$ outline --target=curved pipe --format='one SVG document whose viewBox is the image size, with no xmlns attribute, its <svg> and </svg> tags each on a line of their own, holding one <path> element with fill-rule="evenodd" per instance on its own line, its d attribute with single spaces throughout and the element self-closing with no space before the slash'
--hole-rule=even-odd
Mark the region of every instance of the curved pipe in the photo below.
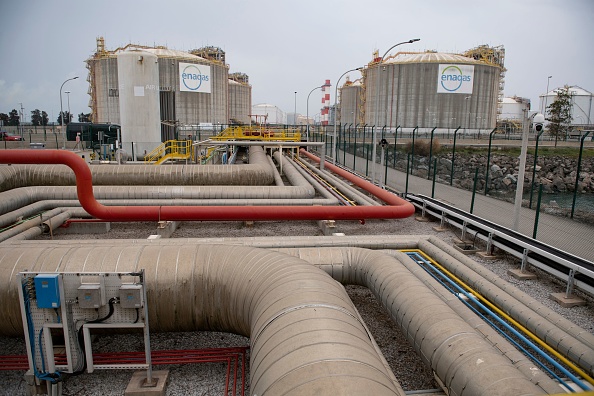
<svg viewBox="0 0 594 396">
<path fill-rule="evenodd" d="M 408 202 L 370 183 L 349 174 L 334 166 L 326 165 L 330 169 L 370 192 L 391 206 L 349 207 L 308 207 L 304 206 L 232 207 L 217 206 L 203 207 L 185 207 L 175 206 L 165 207 L 143 206 L 129 207 L 125 206 L 107 207 L 99 203 L 93 195 L 92 176 L 87 164 L 74 153 L 56 150 L 3 150 L 0 154 L 0 162 L 5 164 L 20 163 L 30 164 L 34 163 L 63 164 L 68 166 L 75 172 L 77 185 L 77 194 L 83 208 L 94 217 L 105 220 L 116 221 L 127 221 L 200 220 L 204 221 L 213 220 L 234 220 L 239 221 L 246 220 L 361 220 L 373 218 L 400 218 L 407 217 L 413 214 L 415 210 L 414 206 Z M 320 160 L 308 153 L 309 158 Z"/>
<path fill-rule="evenodd" d="M 205 330 L 230 332 L 250 337 L 250 392 L 255 395 L 332 395 L 336 394 L 405 395 L 386 367 L 343 287 L 324 272 L 297 258 L 252 247 L 195 245 L 153 246 L 146 242 L 133 245 L 60 246 L 50 243 L 22 250 L 14 245 L 0 247 L 0 257 L 3 270 L 0 274 L 0 291 L 3 301 L 11 301 L 0 309 L 0 326 L 4 335 L 9 326 L 12 334 L 22 334 L 18 300 L 14 298 L 18 284 L 15 274 L 21 271 L 45 272 L 134 271 L 145 269 L 150 326 L 153 331 L 186 331 Z"/>
<path fill-rule="evenodd" d="M 319 266 L 340 283 L 361 285 L 369 288 L 383 307 L 388 310 L 393 320 L 425 363 L 434 370 L 451 395 L 516 395 L 541 394 L 542 390 L 537 387 L 512 364 L 499 350 L 488 343 L 436 295 L 395 258 L 379 252 L 356 248 L 327 248 L 322 251 L 314 249 L 287 249 L 282 251 Z M 403 255 L 404 259 L 410 260 L 407 256 Z"/>
</svg>

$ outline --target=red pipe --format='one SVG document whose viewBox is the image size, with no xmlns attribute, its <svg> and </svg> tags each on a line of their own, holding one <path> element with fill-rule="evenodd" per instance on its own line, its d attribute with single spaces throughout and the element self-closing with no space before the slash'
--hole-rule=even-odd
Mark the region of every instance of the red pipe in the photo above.
<svg viewBox="0 0 594 396">
<path fill-rule="evenodd" d="M 341 169 L 326 163 L 325 167 L 346 178 L 385 202 L 389 206 L 243 206 L 104 206 L 97 201 L 93 194 L 92 175 L 86 162 L 72 152 L 60 150 L 0 150 L 0 163 L 7 164 L 63 164 L 69 166 L 75 173 L 78 198 L 83 208 L 91 215 L 99 219 L 110 221 L 181 221 L 185 220 L 202 221 L 299 220 L 351 220 L 403 218 L 413 215 L 415 209 L 412 204 L 376 186 Z M 318 158 L 309 153 L 302 151 L 307 156 L 318 162 Z"/>
</svg>

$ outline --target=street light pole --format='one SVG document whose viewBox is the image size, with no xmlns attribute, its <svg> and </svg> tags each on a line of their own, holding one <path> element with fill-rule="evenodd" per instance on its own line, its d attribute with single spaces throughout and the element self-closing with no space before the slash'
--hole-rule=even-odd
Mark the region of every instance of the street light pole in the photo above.
<svg viewBox="0 0 594 396">
<path fill-rule="evenodd" d="M 336 164 L 336 146 L 337 128 L 336 128 L 338 120 L 337 101 L 337 91 L 340 79 L 345 75 L 350 72 L 363 70 L 363 67 L 358 67 L 345 72 L 340 76 L 336 82 L 335 89 L 335 94 L 334 99 L 335 97 L 334 108 L 334 125 L 333 129 L 332 152 L 332 158 L 333 164 Z"/>
<path fill-rule="evenodd" d="M 68 116 L 69 118 L 68 123 L 70 123 L 72 117 L 71 116 L 70 107 L 69 98 L 69 94 L 72 92 L 70 91 L 65 91 L 65 92 L 67 95 L 68 112 Z"/>
<path fill-rule="evenodd" d="M 410 43 L 412 43 L 421 40 L 417 38 L 395 44 L 387 50 L 378 62 L 377 69 L 376 100 L 375 105 L 376 109 L 375 120 L 375 124 L 376 128 L 374 128 L 372 134 L 373 136 L 372 141 L 373 145 L 372 156 L 372 183 L 376 182 L 375 181 L 376 158 L 377 154 L 377 129 L 379 126 L 379 102 L 380 98 L 379 94 L 380 86 L 381 66 L 386 55 L 394 48 L 400 45 Z"/>
<path fill-rule="evenodd" d="M 295 102 L 294 113 L 294 124 L 296 128 L 297 122 L 296 109 L 297 95 L 297 91 L 293 92 L 295 93 L 295 99 L 294 104 Z"/>
<path fill-rule="evenodd" d="M 311 93 L 312 93 L 317 89 L 321 89 L 322 87 L 323 86 L 319 86 L 314 88 L 313 88 L 308 95 L 307 99 L 306 112 L 306 125 L 307 123 L 306 130 L 306 140 L 309 141 L 309 100 Z"/>
<path fill-rule="evenodd" d="M 61 111 L 60 115 L 61 125 L 61 132 L 64 133 L 63 148 L 64 150 L 66 147 L 66 133 L 64 130 L 64 115 L 63 110 L 62 93 L 62 89 L 66 82 L 79 78 L 76 76 L 68 79 L 63 82 L 60 88 L 60 105 Z"/>
</svg>

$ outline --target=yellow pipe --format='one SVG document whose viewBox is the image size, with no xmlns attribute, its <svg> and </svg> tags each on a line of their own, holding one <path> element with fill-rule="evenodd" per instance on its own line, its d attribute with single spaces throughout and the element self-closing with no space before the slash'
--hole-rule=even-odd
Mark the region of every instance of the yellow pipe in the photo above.
<svg viewBox="0 0 594 396">
<path fill-rule="evenodd" d="M 485 298 L 462 281 L 453 274 L 422 251 L 418 249 L 404 249 L 399 251 L 404 253 L 411 252 L 420 254 L 464 288 L 471 293 L 487 306 L 510 322 L 515 326 L 523 333 L 545 349 L 573 370 L 589 383 L 594 385 L 594 379 L 590 377 L 587 373 L 566 358 L 519 323 Z"/>
</svg>

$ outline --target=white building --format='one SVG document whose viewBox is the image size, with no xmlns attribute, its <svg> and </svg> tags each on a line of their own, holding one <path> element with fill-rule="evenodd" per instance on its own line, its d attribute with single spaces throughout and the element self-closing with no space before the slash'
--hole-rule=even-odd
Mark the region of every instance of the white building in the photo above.
<svg viewBox="0 0 594 396">
<path fill-rule="evenodd" d="M 263 104 L 257 104 L 252 106 L 252 115 L 259 116 L 267 116 L 266 122 L 269 124 L 279 124 L 277 125 L 287 124 L 287 117 L 286 113 L 276 106 L 271 104 L 261 103 Z M 259 121 L 263 122 L 263 118 L 259 117 Z"/>
<path fill-rule="evenodd" d="M 569 92 L 571 96 L 572 106 L 572 125 L 577 126 L 585 126 L 594 124 L 593 116 L 594 118 L 594 101 L 593 99 L 594 95 L 590 92 L 578 86 L 569 86 Z M 560 88 L 556 88 L 544 95 L 540 95 L 540 109 L 543 109 L 546 113 L 546 107 L 555 101 L 557 93 Z"/>
</svg>

